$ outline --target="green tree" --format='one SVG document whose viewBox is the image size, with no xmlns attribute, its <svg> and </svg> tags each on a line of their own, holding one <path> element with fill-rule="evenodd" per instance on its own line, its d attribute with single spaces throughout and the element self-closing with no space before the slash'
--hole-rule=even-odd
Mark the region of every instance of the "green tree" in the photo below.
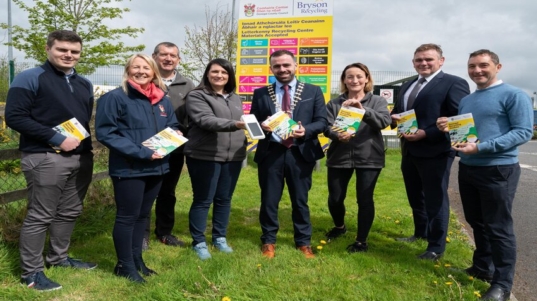
<svg viewBox="0 0 537 301">
<path fill-rule="evenodd" d="M 0 106 L 6 102 L 7 97 L 7 93 L 9 89 L 10 85 L 9 78 L 9 61 L 7 57 L 8 56 L 0 55 Z M 32 67 L 30 63 L 23 63 L 15 62 L 15 74 L 17 74 L 23 70 Z"/>
<path fill-rule="evenodd" d="M 232 23 L 232 13 L 227 6 L 219 5 L 212 9 L 207 4 L 205 7 L 205 23 L 203 26 L 195 25 L 193 27 L 185 26 L 185 42 L 184 46 L 181 50 L 185 57 L 180 67 L 182 73 L 190 77 L 199 81 L 201 74 L 194 71 L 204 70 L 207 64 L 212 60 L 216 58 L 223 58 L 235 65 L 237 42 L 237 28 L 236 23 Z"/>
<path fill-rule="evenodd" d="M 7 59 L 4 58 L 0 58 L 0 104 L 4 103 L 6 100 L 7 96 L 7 92 L 9 88 L 9 67 Z"/>
<path fill-rule="evenodd" d="M 145 45 L 128 46 L 119 41 L 124 35 L 135 39 L 139 34 L 144 32 L 144 28 L 136 28 L 129 26 L 121 28 L 111 28 L 105 25 L 105 21 L 121 18 L 123 13 L 129 12 L 131 9 L 109 6 L 111 2 L 118 3 L 124 0 L 33 0 L 34 6 L 29 6 L 21 0 L 12 0 L 17 6 L 28 13 L 30 28 L 25 28 L 15 25 L 12 29 L 12 43 L 13 47 L 25 53 L 25 58 L 30 58 L 41 62 L 46 60 L 46 53 L 44 49 L 48 33 L 55 30 L 64 29 L 77 32 L 83 40 L 83 52 L 77 68 L 78 72 L 84 74 L 92 74 L 98 66 L 119 65 L 124 64 L 125 58 L 134 52 L 144 51 Z M 7 29 L 9 25 L 2 23 L 0 27 Z"/>
</svg>

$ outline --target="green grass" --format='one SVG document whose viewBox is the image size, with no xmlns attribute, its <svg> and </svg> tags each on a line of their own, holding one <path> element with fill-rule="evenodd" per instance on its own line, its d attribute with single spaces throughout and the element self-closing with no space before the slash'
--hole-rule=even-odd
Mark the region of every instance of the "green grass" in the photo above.
<svg viewBox="0 0 537 301">
<path fill-rule="evenodd" d="M 318 257 L 308 261 L 294 248 L 290 201 L 286 193 L 281 201 L 279 213 L 281 227 L 278 236 L 276 256 L 272 261 L 262 257 L 260 251 L 260 230 L 258 221 L 259 205 L 259 192 L 255 163 L 243 169 L 233 200 L 228 240 L 235 251 L 231 255 L 212 250 L 213 259 L 201 262 L 190 248 L 179 249 L 165 246 L 153 239 L 144 257 L 148 266 L 160 274 L 147 278 L 148 284 L 136 285 L 111 273 L 116 261 L 111 233 L 114 219 L 114 211 L 109 180 L 101 181 L 90 193 L 91 198 L 76 226 L 70 251 L 71 256 L 99 263 L 99 267 L 92 271 L 79 271 L 56 268 L 45 271 L 49 277 L 63 285 L 63 289 L 54 292 L 40 293 L 19 286 L 18 252 L 14 244 L 0 246 L 0 300 L 220 300 L 224 297 L 236 300 L 476 300 L 475 291 L 483 291 L 489 286 L 480 281 L 470 279 L 462 273 L 450 271 L 449 267 L 466 268 L 471 262 L 471 249 L 456 220 L 452 217 L 446 254 L 438 264 L 416 259 L 416 255 L 424 251 L 426 242 L 408 244 L 395 241 L 395 237 L 412 235 L 413 227 L 410 209 L 407 202 L 399 166 L 400 154 L 396 151 L 390 151 L 387 157 L 387 165 L 381 174 L 375 193 L 376 217 L 368 240 L 369 252 L 349 254 L 344 250 L 355 239 L 357 206 L 353 189 L 348 190 L 346 223 L 349 230 L 345 236 L 317 249 L 326 231 L 333 226 L 327 207 L 326 169 L 323 164 L 320 171 L 315 172 L 309 202 L 313 227 L 313 245 Z M 188 241 L 188 211 L 191 200 L 190 180 L 185 173 L 178 184 L 175 234 Z M 354 181 L 348 187 L 354 187 Z"/>
</svg>

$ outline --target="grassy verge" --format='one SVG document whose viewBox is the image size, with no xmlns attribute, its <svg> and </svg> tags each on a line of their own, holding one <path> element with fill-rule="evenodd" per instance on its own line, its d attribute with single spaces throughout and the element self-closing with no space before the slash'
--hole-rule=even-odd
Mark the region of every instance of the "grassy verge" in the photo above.
<svg viewBox="0 0 537 301">
<path fill-rule="evenodd" d="M 353 242 L 356 230 L 356 207 L 355 193 L 351 188 L 348 193 L 346 223 L 349 231 L 345 236 L 327 244 L 321 244 L 325 232 L 333 226 L 327 207 L 326 169 L 323 165 L 320 171 L 314 172 L 313 188 L 310 192 L 310 206 L 313 229 L 313 243 L 318 257 L 308 261 L 294 248 L 290 201 L 286 193 L 281 201 L 279 214 L 281 227 L 279 232 L 276 258 L 269 260 L 262 258 L 259 248 L 260 229 L 258 224 L 259 196 L 256 166 L 251 164 L 243 170 L 233 200 L 228 239 L 235 252 L 231 254 L 223 254 L 211 249 L 213 258 L 202 263 L 189 248 L 180 249 L 164 246 L 155 240 L 151 240 L 150 249 L 143 254 L 148 265 L 160 274 L 149 278 L 147 285 L 135 285 L 111 274 L 116 260 L 111 234 L 115 212 L 111 199 L 109 180 L 102 181 L 92 191 L 84 213 L 77 223 L 70 252 L 71 256 L 97 262 L 100 266 L 94 271 L 78 271 L 55 268 L 45 271 L 48 276 L 63 285 L 63 290 L 47 293 L 39 293 L 19 286 L 18 253 L 15 245 L 0 245 L 0 300 L 221 300 L 225 297 L 234 300 L 477 300 L 477 292 L 486 290 L 488 285 L 480 281 L 471 279 L 461 272 L 453 272 L 449 267 L 466 268 L 471 262 L 471 250 L 455 219 L 450 224 L 449 242 L 444 258 L 437 263 L 415 259 L 426 247 L 424 241 L 410 244 L 394 241 L 395 237 L 412 234 L 413 227 L 410 208 L 407 203 L 399 167 L 400 155 L 397 151 L 390 151 L 387 157 L 387 165 L 381 174 L 375 193 L 376 217 L 368 242 L 370 246 L 369 252 L 349 254 L 345 251 L 346 246 Z M 177 189 L 176 223 L 174 234 L 188 241 L 188 211 L 191 200 L 190 179 L 184 174 Z"/>
</svg>

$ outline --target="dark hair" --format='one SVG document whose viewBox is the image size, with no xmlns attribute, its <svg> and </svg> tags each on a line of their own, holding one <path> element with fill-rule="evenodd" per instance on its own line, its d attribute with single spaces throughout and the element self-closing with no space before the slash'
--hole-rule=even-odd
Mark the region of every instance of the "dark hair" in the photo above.
<svg viewBox="0 0 537 301">
<path fill-rule="evenodd" d="M 278 50 L 272 53 L 269 58 L 269 64 L 270 66 L 270 62 L 273 57 L 279 57 L 284 55 L 288 55 L 292 57 L 293 61 L 297 62 L 296 61 L 296 59 L 293 53 L 287 50 L 283 49 L 282 50 Z"/>
<path fill-rule="evenodd" d="M 495 65 L 498 65 L 500 62 L 499 58 L 497 54 L 487 49 L 481 49 L 471 53 L 469 57 L 470 58 L 481 55 L 486 55 L 490 56 L 491 60 L 493 61 Z"/>
<path fill-rule="evenodd" d="M 76 34 L 76 32 L 68 30 L 57 30 L 50 33 L 49 34 L 47 38 L 47 45 L 50 49 L 53 45 L 56 40 L 60 41 L 64 41 L 76 43 L 79 42 L 82 46 L 82 40 L 78 34 Z"/>
<path fill-rule="evenodd" d="M 423 44 L 421 45 L 417 48 L 416 49 L 414 53 L 415 54 L 419 52 L 421 52 L 429 50 L 435 50 L 438 54 L 441 59 L 443 56 L 443 52 L 440 45 L 439 45 L 432 43 L 426 43 L 428 44 Z"/>
<path fill-rule="evenodd" d="M 231 63 L 225 59 L 217 58 L 209 62 L 205 70 L 201 80 L 200 85 L 195 89 L 206 89 L 212 93 L 215 93 L 208 78 L 209 72 L 212 66 L 212 65 L 216 64 L 222 67 L 228 74 L 228 80 L 224 87 L 224 92 L 229 93 L 234 92 L 236 88 L 235 72 Z"/>
<path fill-rule="evenodd" d="M 160 47 L 161 46 L 167 47 L 170 48 L 174 47 L 177 48 L 178 52 L 178 56 L 179 54 L 179 48 L 176 44 L 169 42 L 161 42 L 155 46 L 153 54 L 156 55 L 159 53 Z"/>
<path fill-rule="evenodd" d="M 367 66 L 361 63 L 354 63 L 346 66 L 343 71 L 340 77 L 340 83 L 341 85 L 340 90 L 345 93 L 349 91 L 344 83 L 344 81 L 346 77 L 346 71 L 351 68 L 357 68 L 361 70 L 365 73 L 367 80 L 368 78 L 368 83 L 365 84 L 364 88 L 364 92 L 367 93 L 373 90 L 373 86 L 374 86 L 372 77 L 370 72 Z"/>
</svg>

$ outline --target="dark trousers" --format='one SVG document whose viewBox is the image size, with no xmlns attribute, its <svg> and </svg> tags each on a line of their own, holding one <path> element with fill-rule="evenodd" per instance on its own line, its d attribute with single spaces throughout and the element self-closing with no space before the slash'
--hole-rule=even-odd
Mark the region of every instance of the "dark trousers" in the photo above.
<svg viewBox="0 0 537 301">
<path fill-rule="evenodd" d="M 497 285 L 508 291 L 512 288 L 516 259 L 516 241 L 513 227 L 512 206 L 521 172 L 519 164 L 491 166 L 470 166 L 460 163 L 458 180 L 461 199 L 466 220 L 473 230 L 476 247 L 473 257 L 473 264 L 478 270 L 489 273 L 494 272 L 491 285 Z"/>
<path fill-rule="evenodd" d="M 344 201 L 346 197 L 348 184 L 354 172 L 356 173 L 356 193 L 358 208 L 357 222 L 358 226 L 356 241 L 362 242 L 366 242 L 370 230 L 374 219 L 375 211 L 373 195 L 377 180 L 382 169 L 358 168 L 333 168 L 329 167 L 327 174 L 328 192 L 329 190 L 328 203 L 328 207 L 335 226 L 339 227 L 344 226 L 345 208 Z"/>
<path fill-rule="evenodd" d="M 200 160 L 188 157 L 187 156 L 186 160 L 192 185 L 193 193 L 193 202 L 190 209 L 189 216 L 189 227 L 194 246 L 202 242 L 206 242 L 205 233 L 207 222 L 208 214 L 211 204 L 213 204 L 212 227 L 212 240 L 221 237 L 226 237 L 229 221 L 232 196 L 238 180 L 242 166 L 242 161 L 220 162 Z"/>
<path fill-rule="evenodd" d="M 261 191 L 260 223 L 262 231 L 261 240 L 263 244 L 272 244 L 276 243 L 276 237 L 279 229 L 278 214 L 278 207 L 283 192 L 284 180 L 287 185 L 292 205 L 292 216 L 294 231 L 294 238 L 296 246 L 309 246 L 311 243 L 311 237 L 312 229 L 308 204 L 308 193 L 312 184 L 312 174 L 315 162 L 305 162 L 302 155 L 297 147 L 288 148 L 278 143 L 271 143 L 269 153 L 262 161 L 258 163 L 258 178 Z"/>
<path fill-rule="evenodd" d="M 114 189 L 114 194 L 117 210 L 113 233 L 114 244 L 119 264 L 126 266 L 133 266 L 135 258 L 141 258 L 142 248 L 142 243 L 147 220 L 153 204 L 162 183 L 162 176 L 147 176 L 131 178 L 111 177 Z"/>
<path fill-rule="evenodd" d="M 155 233 L 157 237 L 160 237 L 171 234 L 174 226 L 175 220 L 176 188 L 178 182 L 184 165 L 184 155 L 181 153 L 171 153 L 169 159 L 169 172 L 164 175 L 161 187 L 155 202 L 155 213 L 156 217 L 155 224 Z M 145 231 L 145 236 L 149 238 L 151 219 L 151 215 L 149 215 Z"/>
<path fill-rule="evenodd" d="M 415 228 L 414 235 L 417 237 L 427 238 L 428 242 L 427 251 L 438 253 L 444 253 L 449 220 L 449 200 L 447 191 L 449 184 L 449 178 L 451 166 L 453 162 L 453 158 L 448 154 L 443 154 L 437 157 L 429 158 L 415 157 L 409 154 L 402 156 L 401 168 L 408 198 L 413 214 Z"/>
</svg>

